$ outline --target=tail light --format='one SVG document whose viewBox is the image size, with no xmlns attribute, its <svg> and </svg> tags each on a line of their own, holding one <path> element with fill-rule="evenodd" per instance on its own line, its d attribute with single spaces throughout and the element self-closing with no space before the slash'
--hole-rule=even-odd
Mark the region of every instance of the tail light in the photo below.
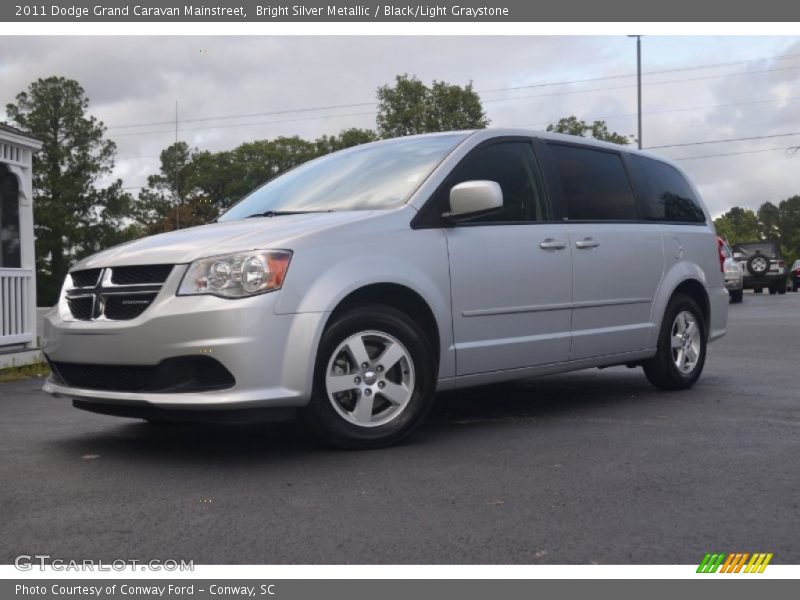
<svg viewBox="0 0 800 600">
<path fill-rule="evenodd" d="M 718 252 L 720 267 L 720 271 L 724 274 L 724 265 L 726 257 L 724 251 L 724 243 L 722 239 L 718 237 L 717 240 Z"/>
<path fill-rule="evenodd" d="M 778 267 L 783 268 L 785 265 L 785 261 L 783 260 L 779 260 L 778 263 Z"/>
</svg>

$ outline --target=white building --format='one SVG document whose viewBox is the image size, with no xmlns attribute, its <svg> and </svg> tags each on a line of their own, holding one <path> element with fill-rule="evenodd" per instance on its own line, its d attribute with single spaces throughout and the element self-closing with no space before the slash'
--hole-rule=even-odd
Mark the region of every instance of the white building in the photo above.
<svg viewBox="0 0 800 600">
<path fill-rule="evenodd" d="M 41 149 L 42 143 L 29 134 L 10 126 L 0 123 L 0 368 L 31 363 L 40 359 L 36 334 L 36 297 L 32 175 L 32 154 Z"/>
</svg>

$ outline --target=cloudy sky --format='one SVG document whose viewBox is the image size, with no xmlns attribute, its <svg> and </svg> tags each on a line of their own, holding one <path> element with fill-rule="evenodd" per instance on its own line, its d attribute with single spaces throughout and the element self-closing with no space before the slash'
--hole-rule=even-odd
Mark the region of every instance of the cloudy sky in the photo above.
<svg viewBox="0 0 800 600">
<path fill-rule="evenodd" d="M 4 118 L 2 107 L 36 78 L 59 75 L 79 80 L 90 99 L 90 111 L 108 126 L 108 135 L 119 145 L 115 172 L 134 193 L 157 168 L 159 152 L 174 140 L 175 102 L 179 103 L 179 138 L 200 149 L 225 150 L 246 141 L 284 135 L 312 137 L 350 127 L 373 127 L 375 89 L 402 72 L 463 85 L 472 79 L 494 126 L 521 126 L 540 129 L 563 116 L 606 120 L 610 128 L 624 134 L 636 133 L 635 41 L 624 37 L 455 37 L 451 36 L 385 37 L 191 37 L 0 37 L 0 119 Z M 755 207 L 768 200 L 775 202 L 800 192 L 800 151 L 793 155 L 791 147 L 800 145 L 800 37 L 657 37 L 643 37 L 644 105 L 644 147 L 757 137 L 761 139 L 660 148 L 655 151 L 681 161 L 700 188 L 715 216 L 733 205 Z"/>
</svg>

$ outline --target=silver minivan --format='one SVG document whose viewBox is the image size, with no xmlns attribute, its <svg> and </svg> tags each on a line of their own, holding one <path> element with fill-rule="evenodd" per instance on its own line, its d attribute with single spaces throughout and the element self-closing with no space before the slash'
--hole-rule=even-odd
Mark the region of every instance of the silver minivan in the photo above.
<svg viewBox="0 0 800 600">
<path fill-rule="evenodd" d="M 517 130 L 482 130 L 413 136 L 362 145 L 312 160 L 266 183 L 228 210 L 216 223 L 148 237 L 103 251 L 73 265 L 56 307 L 46 316 L 42 346 L 53 370 L 43 389 L 56 396 L 72 398 L 75 406 L 100 413 L 163 421 L 179 419 L 227 420 L 287 418 L 297 413 L 329 442 L 349 448 L 393 444 L 414 430 L 429 412 L 436 392 L 587 368 L 617 365 L 642 366 L 648 379 L 660 389 L 675 390 L 692 387 L 704 368 L 707 344 L 726 332 L 728 300 L 713 223 L 697 192 L 679 167 L 661 158 L 625 147 L 578 138 Z"/>
</svg>

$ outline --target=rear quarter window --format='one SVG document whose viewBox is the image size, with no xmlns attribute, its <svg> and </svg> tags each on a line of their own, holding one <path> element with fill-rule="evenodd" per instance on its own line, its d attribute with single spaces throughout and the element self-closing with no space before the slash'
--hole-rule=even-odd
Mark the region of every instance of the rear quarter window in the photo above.
<svg viewBox="0 0 800 600">
<path fill-rule="evenodd" d="M 669 164 L 643 156 L 631 154 L 630 157 L 636 171 L 641 189 L 642 212 L 646 220 L 670 222 L 705 223 L 706 218 L 698 200 L 689 184 L 681 173 Z"/>
</svg>

